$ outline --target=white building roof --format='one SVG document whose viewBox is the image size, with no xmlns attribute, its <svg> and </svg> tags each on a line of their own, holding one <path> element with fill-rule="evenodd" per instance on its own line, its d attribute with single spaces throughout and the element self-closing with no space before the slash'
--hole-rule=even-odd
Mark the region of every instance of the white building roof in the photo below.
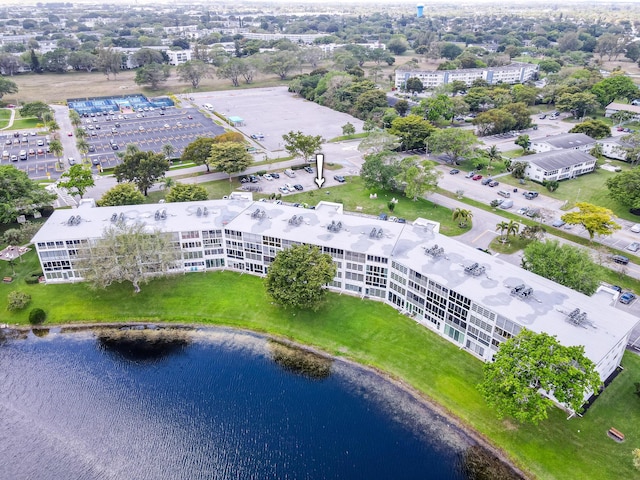
<svg viewBox="0 0 640 480">
<path fill-rule="evenodd" d="M 631 331 L 640 319 L 620 310 L 613 310 L 610 304 L 611 298 L 590 297 L 568 288 L 488 254 L 475 249 L 452 238 L 431 232 L 423 227 L 407 224 L 402 232 L 393 253 L 392 258 L 448 288 L 453 289 L 494 312 L 535 332 L 544 332 L 556 336 L 563 345 L 584 345 L 586 354 L 592 359 L 602 359 L 617 342 Z M 567 314 L 577 308 L 586 313 L 588 322 L 583 326 L 577 326 L 567 321 Z M 511 289 L 522 284 L 533 289 L 533 296 L 525 300 L 511 294 Z M 476 276 L 465 273 L 465 267 L 471 267 L 475 262 L 485 269 L 485 274 Z M 425 254 L 425 249 L 437 245 L 444 249 L 444 256 L 436 257 Z"/>
<path fill-rule="evenodd" d="M 532 139 L 531 140 L 532 144 L 537 143 L 535 144 L 545 143 L 553 147 L 563 149 L 569 149 L 587 145 L 591 145 L 595 144 L 596 140 L 589 136 L 583 133 L 568 133 Z"/>
</svg>

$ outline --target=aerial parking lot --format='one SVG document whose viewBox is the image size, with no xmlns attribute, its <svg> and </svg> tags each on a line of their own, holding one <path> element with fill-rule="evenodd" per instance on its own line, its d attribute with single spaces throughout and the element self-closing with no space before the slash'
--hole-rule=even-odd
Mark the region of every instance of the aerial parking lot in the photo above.
<svg viewBox="0 0 640 480">
<path fill-rule="evenodd" d="M 225 132 L 223 128 L 217 125 L 195 108 L 185 108 L 167 107 L 163 109 L 155 108 L 150 110 L 124 114 L 116 112 L 92 116 L 88 115 L 82 117 L 83 122 L 82 127 L 87 133 L 86 139 L 90 146 L 87 157 L 94 166 L 100 165 L 104 168 L 114 167 L 121 161 L 117 155 L 120 150 L 125 150 L 128 144 L 136 145 L 140 150 L 161 153 L 164 145 L 171 145 L 174 151 L 173 156 L 179 157 L 187 145 L 200 137 L 213 137 Z"/>
<path fill-rule="evenodd" d="M 191 101 L 204 110 L 206 104 L 212 105 L 214 111 L 228 118 L 235 117 L 242 119 L 235 127 L 262 148 L 272 152 L 285 151 L 282 135 L 292 131 L 300 131 L 306 135 L 321 135 L 326 141 L 342 135 L 342 126 L 348 123 L 353 124 L 357 132 L 362 132 L 363 121 L 344 113 L 338 112 L 303 99 L 287 91 L 287 87 L 271 87 L 242 90 L 230 90 L 190 94 Z"/>
<path fill-rule="evenodd" d="M 3 134 L 0 139 L 2 143 L 1 150 L 0 164 L 10 164 L 32 176 L 38 176 L 43 177 L 48 174 L 52 175 L 62 170 L 57 163 L 57 159 L 54 154 L 49 151 L 49 144 L 51 136 L 47 133 L 34 130 L 29 131 L 22 131 L 10 132 Z"/>
</svg>

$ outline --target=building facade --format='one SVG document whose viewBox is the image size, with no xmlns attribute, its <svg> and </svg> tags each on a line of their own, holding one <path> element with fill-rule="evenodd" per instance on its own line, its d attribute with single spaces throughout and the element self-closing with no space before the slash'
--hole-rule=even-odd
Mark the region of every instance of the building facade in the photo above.
<svg viewBox="0 0 640 480">
<path fill-rule="evenodd" d="M 402 90 L 409 78 L 419 78 L 426 89 L 431 89 L 457 81 L 463 81 L 467 86 L 471 86 L 474 81 L 478 79 L 483 80 L 492 85 L 500 83 L 510 84 L 523 83 L 529 80 L 536 78 L 538 71 L 538 65 L 523 63 L 514 63 L 507 66 L 451 70 L 433 70 L 429 71 L 421 70 L 406 70 L 400 69 L 396 70 L 395 81 L 395 87 Z"/>
<path fill-rule="evenodd" d="M 611 306 L 617 295 L 588 297 L 440 234 L 438 224 L 420 219 L 409 225 L 344 213 L 340 204 L 321 202 L 314 210 L 254 201 L 245 197 L 228 200 L 96 208 L 86 205 L 74 210 L 56 210 L 33 239 L 47 283 L 81 282 L 83 273 L 77 269 L 77 261 L 90 252 L 106 228 L 121 223 L 143 222 L 149 231 L 169 234 L 181 258 L 170 271 L 177 273 L 227 269 L 264 276 L 278 251 L 300 243 L 315 245 L 333 258 L 337 268 L 336 276 L 329 286 L 330 290 L 369 298 L 384 302 L 482 360 L 490 361 L 501 343 L 525 328 L 554 335 L 564 345 L 584 345 L 586 354 L 595 364 L 602 379 L 609 377 L 619 364 L 636 318 Z"/>
<path fill-rule="evenodd" d="M 524 175 L 537 182 L 552 181 L 558 181 L 572 178 L 595 171 L 597 159 L 589 154 L 579 150 L 570 149 L 572 150 L 553 150 L 524 157 L 519 158 L 518 161 L 528 162 L 528 164 Z"/>
</svg>

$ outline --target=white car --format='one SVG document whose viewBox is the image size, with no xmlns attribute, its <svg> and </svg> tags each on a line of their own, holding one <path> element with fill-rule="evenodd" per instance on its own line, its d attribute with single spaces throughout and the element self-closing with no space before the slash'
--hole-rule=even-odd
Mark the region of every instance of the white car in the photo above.
<svg viewBox="0 0 640 480">
<path fill-rule="evenodd" d="M 630 231 L 636 233 L 640 233 L 640 224 L 634 224 L 630 229 Z"/>
<path fill-rule="evenodd" d="M 267 173 L 263 175 L 263 178 L 269 181 L 272 181 L 273 179 L 273 177 L 269 174 Z"/>
<path fill-rule="evenodd" d="M 294 185 L 288 184 L 290 183 L 285 183 L 284 187 L 290 192 L 294 192 L 297 190 L 292 186 Z"/>
</svg>

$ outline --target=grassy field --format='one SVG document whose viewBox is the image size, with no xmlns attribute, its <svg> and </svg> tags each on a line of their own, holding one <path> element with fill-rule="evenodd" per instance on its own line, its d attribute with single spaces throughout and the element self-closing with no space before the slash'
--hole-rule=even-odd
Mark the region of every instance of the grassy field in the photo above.
<svg viewBox="0 0 640 480">
<path fill-rule="evenodd" d="M 551 412 L 550 419 L 537 426 L 519 425 L 507 420 L 498 420 L 475 389 L 482 376 L 481 362 L 388 306 L 376 302 L 343 295 L 331 294 L 327 305 L 317 313 L 301 311 L 285 311 L 274 306 L 265 295 L 261 278 L 231 272 L 193 273 L 154 281 L 135 295 L 130 284 L 116 285 L 102 291 L 92 292 L 85 284 L 63 285 L 26 285 L 22 280 L 27 273 L 37 269 L 35 254 L 29 253 L 22 263 L 15 263 L 18 277 L 13 284 L 0 284 L 0 310 L 4 311 L 7 292 L 18 289 L 32 295 L 32 307 L 42 307 L 48 312 L 48 324 L 71 322 L 102 322 L 163 321 L 234 326 L 277 335 L 380 369 L 395 378 L 402 379 L 427 397 L 435 401 L 504 450 L 523 468 L 540 479 L 594 480 L 614 478 L 634 478 L 630 451 L 640 445 L 640 399 L 633 394 L 633 382 L 640 380 L 640 357 L 626 354 L 623 363 L 625 369 L 582 418 L 567 420 L 565 414 L 557 409 Z M 605 433 L 612 425 L 623 431 L 628 439 L 622 444 L 616 444 Z M 4 322 L 26 324 L 27 311 L 3 314 Z M 11 274 L 10 265 L 0 261 L 0 275 Z"/>
</svg>

